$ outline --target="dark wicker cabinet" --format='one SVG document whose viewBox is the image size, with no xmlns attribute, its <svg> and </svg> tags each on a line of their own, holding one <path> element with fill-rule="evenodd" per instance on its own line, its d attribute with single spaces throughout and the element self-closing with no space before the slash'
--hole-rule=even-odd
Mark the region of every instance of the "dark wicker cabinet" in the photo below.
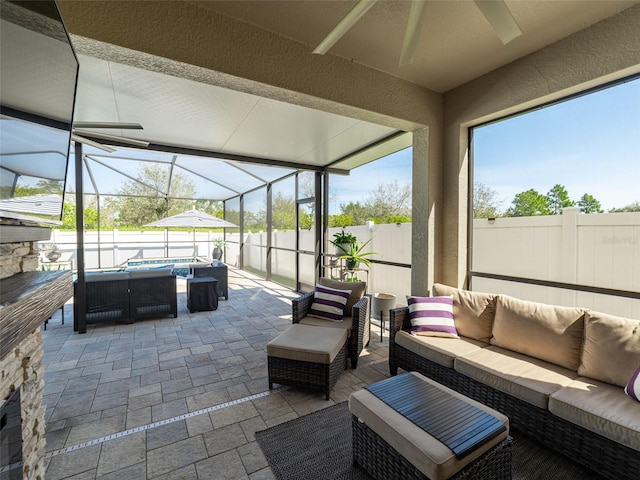
<svg viewBox="0 0 640 480">
<path fill-rule="evenodd" d="M 191 273 L 194 278 L 209 277 L 215 278 L 218 282 L 218 298 L 224 297 L 225 301 L 229 299 L 228 289 L 228 266 L 220 263 L 219 265 L 196 266 L 191 268 Z"/>
</svg>

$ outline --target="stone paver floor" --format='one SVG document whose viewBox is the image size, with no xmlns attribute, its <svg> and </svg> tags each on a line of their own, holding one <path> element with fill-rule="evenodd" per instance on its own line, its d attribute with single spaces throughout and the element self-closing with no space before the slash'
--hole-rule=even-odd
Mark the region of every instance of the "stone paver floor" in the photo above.
<svg viewBox="0 0 640 480">
<path fill-rule="evenodd" d="M 47 480 L 70 479 L 274 479 L 273 475 L 255 439 L 255 432 L 347 399 L 351 392 L 388 376 L 386 335 L 380 343 L 379 327 L 372 327 L 372 340 L 359 359 L 358 369 L 345 370 L 327 402 L 323 394 L 285 387 L 268 391 L 266 344 L 291 324 L 291 299 L 299 295 L 290 289 L 260 279 L 249 273 L 229 268 L 230 299 L 220 301 L 217 311 L 190 313 L 186 307 L 185 280 L 178 280 L 178 317 L 139 321 L 130 325 L 118 324 L 90 325 L 82 336 L 73 332 L 72 303 L 65 305 L 65 324 L 61 325 L 60 310 L 49 322 L 44 337 L 46 428 Z"/>
</svg>

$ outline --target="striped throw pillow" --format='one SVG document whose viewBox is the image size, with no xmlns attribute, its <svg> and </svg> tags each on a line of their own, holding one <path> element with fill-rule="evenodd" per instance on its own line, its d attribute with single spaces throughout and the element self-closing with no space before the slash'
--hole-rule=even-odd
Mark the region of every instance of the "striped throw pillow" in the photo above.
<svg viewBox="0 0 640 480">
<path fill-rule="evenodd" d="M 314 300 L 309 311 L 308 316 L 329 320 L 337 322 L 342 321 L 345 307 L 351 293 L 351 290 L 340 290 L 319 285 L 316 285 L 314 296 Z"/>
<path fill-rule="evenodd" d="M 453 313 L 453 296 L 437 296 L 435 297 L 408 297 L 408 304 L 410 321 L 412 326 L 411 333 L 417 335 L 448 337 L 459 338 L 454 322 Z"/>
<path fill-rule="evenodd" d="M 640 366 L 634 373 L 625 387 L 624 391 L 632 398 L 640 402 Z"/>
</svg>

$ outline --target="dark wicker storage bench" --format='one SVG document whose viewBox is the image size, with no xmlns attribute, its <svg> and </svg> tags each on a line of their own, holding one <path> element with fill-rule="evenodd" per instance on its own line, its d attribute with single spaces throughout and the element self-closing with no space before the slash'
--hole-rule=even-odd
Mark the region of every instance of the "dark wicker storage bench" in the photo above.
<svg viewBox="0 0 640 480">
<path fill-rule="evenodd" d="M 155 318 L 166 315 L 177 317 L 177 296 L 176 277 L 173 273 L 163 274 L 157 270 L 151 270 L 147 277 L 143 271 L 98 273 L 88 275 L 85 284 L 86 293 L 85 298 L 85 317 L 84 322 L 79 319 L 77 292 L 77 281 L 74 282 L 74 330 L 82 333 L 86 332 L 86 324 L 113 322 L 133 323 L 135 319 L 150 318 Z"/>
<path fill-rule="evenodd" d="M 625 479 L 636 480 L 640 471 L 640 454 L 634 450 L 558 417 L 547 411 L 474 380 L 452 369 L 440 365 L 395 344 L 394 339 L 397 330 L 410 328 L 409 313 L 407 307 L 391 310 L 389 350 L 389 363 L 391 375 L 396 375 L 399 368 L 408 371 L 416 371 L 508 416 L 513 430 L 526 435 L 611 480 Z"/>
</svg>

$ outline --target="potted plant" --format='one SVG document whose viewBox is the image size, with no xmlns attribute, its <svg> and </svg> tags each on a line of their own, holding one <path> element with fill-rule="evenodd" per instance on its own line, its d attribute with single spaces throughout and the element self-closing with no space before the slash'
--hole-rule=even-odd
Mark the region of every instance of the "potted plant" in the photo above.
<svg viewBox="0 0 640 480">
<path fill-rule="evenodd" d="M 347 270 L 352 270 L 359 267 L 361 263 L 368 265 L 371 263 L 369 256 L 378 254 L 378 252 L 365 252 L 364 247 L 371 242 L 371 238 L 363 244 L 360 242 L 358 242 L 351 244 L 349 250 L 343 254 L 338 258 L 344 259 Z"/>
<path fill-rule="evenodd" d="M 351 246 L 357 243 L 357 237 L 356 237 L 343 229 L 339 232 L 338 232 L 333 235 L 334 239 L 330 241 L 336 248 L 336 255 L 340 255 L 345 254 L 350 250 Z"/>
<path fill-rule="evenodd" d="M 212 258 L 215 260 L 219 260 L 222 256 L 223 252 L 223 249 L 226 245 L 226 241 L 221 237 L 219 237 L 213 240 L 214 248 L 212 252 Z"/>
<path fill-rule="evenodd" d="M 45 255 L 50 262 L 57 262 L 62 255 L 62 253 L 54 242 L 49 248 L 49 252 Z"/>
</svg>

